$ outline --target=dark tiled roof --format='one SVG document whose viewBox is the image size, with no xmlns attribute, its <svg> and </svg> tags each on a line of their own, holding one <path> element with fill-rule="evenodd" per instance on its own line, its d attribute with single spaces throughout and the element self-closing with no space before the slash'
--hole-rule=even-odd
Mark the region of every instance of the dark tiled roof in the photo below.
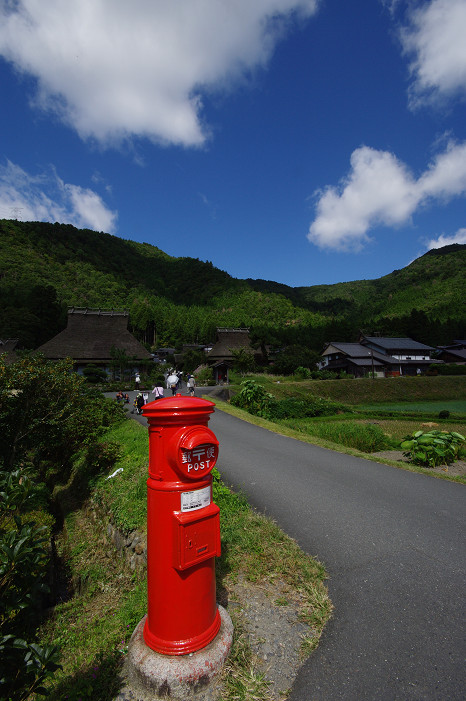
<svg viewBox="0 0 466 701">
<path fill-rule="evenodd" d="M 409 338 L 372 337 L 364 337 L 361 343 L 367 342 L 375 345 L 388 351 L 399 350 L 411 351 L 416 350 L 422 351 L 423 350 L 433 350 L 433 346 L 426 345 Z"/>
<path fill-rule="evenodd" d="M 134 357 L 139 360 L 152 358 L 150 354 L 145 348 L 127 329 L 128 319 L 128 312 L 110 312 L 99 310 L 69 310 L 67 328 L 37 349 L 50 359 L 58 359 L 69 357 L 76 361 L 110 361 L 112 347 L 125 352 L 130 358 Z"/>
<path fill-rule="evenodd" d="M 360 359 L 371 361 L 371 358 L 378 359 L 383 362 L 391 361 L 398 362 L 385 354 L 380 353 L 375 350 L 371 351 L 368 347 L 364 346 L 359 343 L 347 343 L 333 342 L 328 345 L 336 349 L 337 351 L 341 352 L 350 358 L 353 359 L 359 358 Z"/>
</svg>

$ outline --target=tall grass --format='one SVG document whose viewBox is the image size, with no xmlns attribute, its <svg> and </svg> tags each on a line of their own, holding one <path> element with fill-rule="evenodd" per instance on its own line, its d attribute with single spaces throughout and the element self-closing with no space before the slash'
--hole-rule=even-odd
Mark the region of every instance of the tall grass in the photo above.
<svg viewBox="0 0 466 701">
<path fill-rule="evenodd" d="M 358 423 L 354 421 L 326 421 L 318 422 L 300 419 L 300 420 L 291 419 L 282 421 L 283 424 L 307 434 L 321 438 L 337 444 L 343 445 L 366 453 L 370 453 L 382 450 L 389 447 L 389 441 L 385 433 L 379 426 L 368 423 Z"/>
<path fill-rule="evenodd" d="M 409 377 L 372 379 L 310 380 L 295 381 L 288 378 L 275 378 L 265 375 L 253 376 L 256 381 L 261 384 L 278 399 L 289 397 L 304 398 L 312 395 L 351 405 L 419 401 L 464 400 L 466 393 L 466 376 Z"/>
</svg>

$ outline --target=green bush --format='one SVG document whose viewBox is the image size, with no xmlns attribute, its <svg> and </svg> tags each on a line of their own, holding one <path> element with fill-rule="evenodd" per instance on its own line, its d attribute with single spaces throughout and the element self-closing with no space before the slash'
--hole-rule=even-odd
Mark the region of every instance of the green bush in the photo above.
<svg viewBox="0 0 466 701">
<path fill-rule="evenodd" d="M 256 415 L 266 418 L 270 417 L 270 404 L 275 401 L 272 395 L 266 391 L 263 387 L 251 379 L 245 379 L 241 384 L 241 388 L 238 394 L 231 399 L 231 404 L 238 407 L 246 410 L 250 413 Z"/>
<path fill-rule="evenodd" d="M 195 376 L 197 386 L 214 386 L 215 382 L 212 369 L 210 367 L 204 366 L 199 371 Z"/>
<path fill-rule="evenodd" d="M 310 379 L 312 375 L 311 371 L 308 367 L 298 366 L 294 372 L 294 375 L 299 378 L 304 379 Z"/>
<path fill-rule="evenodd" d="M 294 397 L 271 401 L 269 407 L 269 414 L 271 419 L 302 418 L 333 415 L 341 411 L 345 410 L 343 406 L 326 399 L 317 397 L 306 399 L 299 399 Z"/>
<path fill-rule="evenodd" d="M 17 471 L 12 473 L 0 472 L 0 585 L 0 697 L 12 701 L 22 701 L 34 693 L 44 693 L 43 682 L 59 668 L 57 647 L 51 646 L 40 646 L 35 641 L 35 629 L 39 621 L 38 617 L 46 594 L 49 590 L 47 584 L 50 536 L 49 528 L 32 522 L 23 522 L 23 515 L 41 503 L 43 499 L 43 493 L 24 472 Z"/>
<path fill-rule="evenodd" d="M 105 370 L 93 364 L 89 364 L 86 368 L 83 369 L 83 375 L 87 381 L 91 384 L 104 383 L 107 379 L 107 374 Z"/>
<path fill-rule="evenodd" d="M 438 430 L 433 430 L 426 432 L 419 430 L 408 436 L 400 443 L 403 450 L 403 454 L 411 463 L 427 467 L 435 467 L 439 465 L 453 463 L 458 457 L 459 453 L 465 441 L 465 437 L 456 432 L 446 432 Z"/>
<path fill-rule="evenodd" d="M 433 364 L 429 366 L 428 372 L 433 373 L 437 375 L 466 375 L 466 365 L 457 365 L 453 363 L 450 364 Z"/>
</svg>

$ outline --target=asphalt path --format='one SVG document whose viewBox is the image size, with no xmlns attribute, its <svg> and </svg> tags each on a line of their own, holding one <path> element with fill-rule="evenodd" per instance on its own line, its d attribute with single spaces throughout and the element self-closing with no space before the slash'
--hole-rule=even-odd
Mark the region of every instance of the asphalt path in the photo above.
<svg viewBox="0 0 466 701">
<path fill-rule="evenodd" d="M 301 668 L 288 701 L 379 700 L 454 701 L 466 698 L 464 679 L 464 610 L 463 595 L 466 567 L 464 541 L 464 486 L 323 449 L 259 428 L 217 410 L 209 423 L 220 441 L 219 469 L 225 482 L 244 492 L 255 507 L 275 519 L 284 531 L 295 539 L 303 550 L 324 563 L 330 575 L 328 586 L 335 610 L 318 648 Z"/>
</svg>

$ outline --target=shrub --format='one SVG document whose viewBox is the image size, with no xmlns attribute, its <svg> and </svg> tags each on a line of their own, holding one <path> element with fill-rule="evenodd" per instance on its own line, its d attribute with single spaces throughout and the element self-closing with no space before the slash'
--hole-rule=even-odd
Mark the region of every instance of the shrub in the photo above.
<svg viewBox="0 0 466 701">
<path fill-rule="evenodd" d="M 270 418 L 270 404 L 275 401 L 271 394 L 267 392 L 263 387 L 251 379 L 246 379 L 241 384 L 241 388 L 238 394 L 231 399 L 231 404 L 240 408 L 246 409 L 249 413 L 267 418 Z"/>
<path fill-rule="evenodd" d="M 288 398 L 281 400 L 270 402 L 269 411 L 271 419 L 302 418 L 334 415 L 340 411 L 346 410 L 342 405 L 323 398 L 314 397 L 308 399 Z"/>
<path fill-rule="evenodd" d="M 452 363 L 450 364 L 433 364 L 429 366 L 428 374 L 445 375 L 466 375 L 466 365 L 459 365 Z"/>
<path fill-rule="evenodd" d="M 35 629 L 44 596 L 49 590 L 45 582 L 48 574 L 48 549 L 50 540 L 49 529 L 45 526 L 37 526 L 34 522 L 24 523 L 21 516 L 42 501 L 42 494 L 25 473 L 17 472 L 0 472 L 0 488 L 2 495 L 0 505 L 0 697 L 14 701 L 22 701 L 34 693 L 44 693 L 43 682 L 59 667 L 57 647 L 51 646 L 40 646 L 34 642 Z"/>
<path fill-rule="evenodd" d="M 106 382 L 107 378 L 107 374 L 105 370 L 93 364 L 89 364 L 86 368 L 83 369 L 83 375 L 88 383 L 94 384 Z"/>
<path fill-rule="evenodd" d="M 447 410 L 443 410 L 439 412 L 438 418 L 441 419 L 448 419 L 450 416 L 450 412 Z"/>
<path fill-rule="evenodd" d="M 299 378 L 304 379 L 310 379 L 312 375 L 310 369 L 306 367 L 300 366 L 294 371 L 294 375 Z"/>
<path fill-rule="evenodd" d="M 212 368 L 204 366 L 195 374 L 196 382 L 197 386 L 211 386 L 215 384 Z"/>
<path fill-rule="evenodd" d="M 444 464 L 449 464 L 455 461 L 458 457 L 459 452 L 466 438 L 457 432 L 446 432 L 437 430 L 433 430 L 426 432 L 419 430 L 408 436 L 400 443 L 403 450 L 403 454 L 411 463 L 428 467 L 434 467 Z"/>
</svg>

